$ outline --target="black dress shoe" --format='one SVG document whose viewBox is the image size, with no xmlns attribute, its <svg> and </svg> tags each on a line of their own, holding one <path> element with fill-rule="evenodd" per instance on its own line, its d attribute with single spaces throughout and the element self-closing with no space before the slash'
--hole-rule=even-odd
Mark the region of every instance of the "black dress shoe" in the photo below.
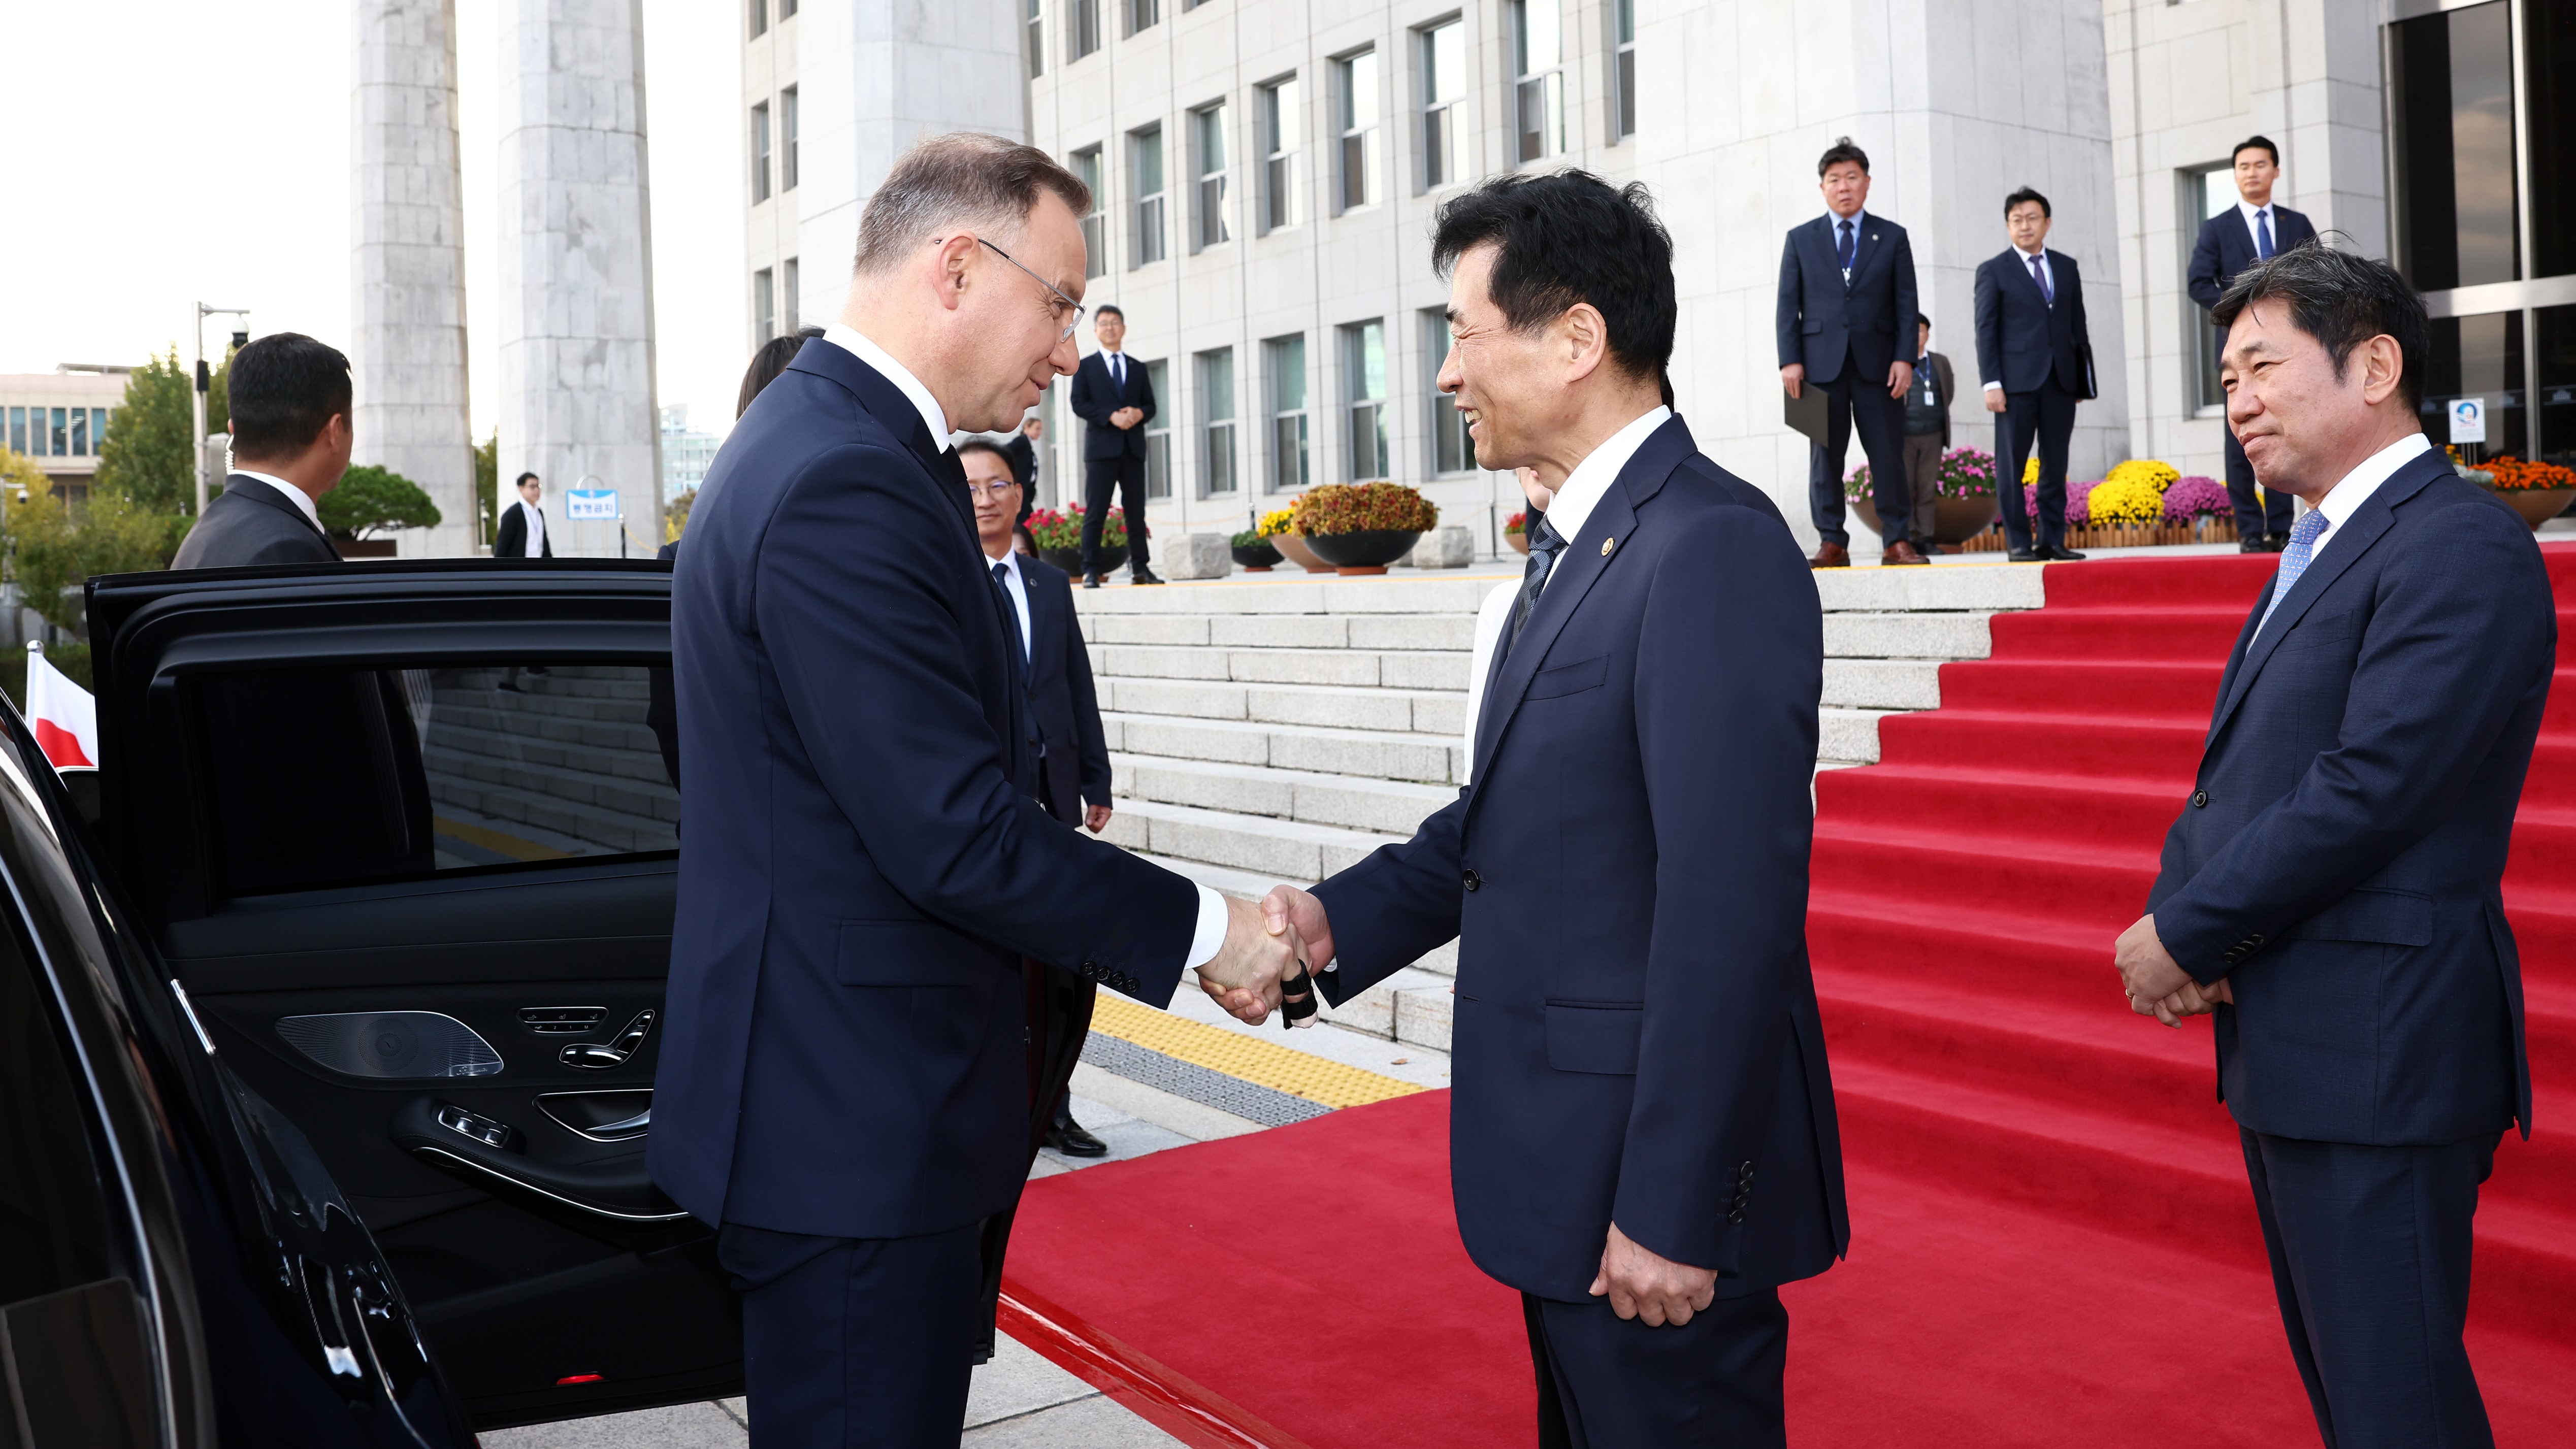
<svg viewBox="0 0 2576 1449">
<path fill-rule="evenodd" d="M 2241 538 L 2239 548 L 2240 554 L 2251 554 L 2269 552 L 2267 541 L 2265 537 L 2258 535 Z"/>
<path fill-rule="evenodd" d="M 2042 555 L 2033 548 L 2008 548 L 2006 561 L 2018 563 L 2038 562 L 2042 561 Z"/>
<path fill-rule="evenodd" d="M 1139 567 L 1131 570 L 1131 585 L 1159 585 L 1165 582 L 1147 568 Z"/>
<path fill-rule="evenodd" d="M 2084 553 L 2070 549 L 2060 544 L 2042 544 L 2036 551 L 2039 558 L 2049 561 L 2081 561 L 2087 557 Z"/>
<path fill-rule="evenodd" d="M 1102 586 L 1105 577 L 1099 572 L 1086 573 L 1082 586 L 1087 589 L 1096 589 Z"/>
<path fill-rule="evenodd" d="M 1043 1136 L 1045 1146 L 1067 1156 L 1079 1158 L 1097 1158 L 1106 1156 L 1110 1150 L 1108 1144 L 1087 1131 L 1069 1117 L 1060 1125 L 1050 1127 Z"/>
</svg>

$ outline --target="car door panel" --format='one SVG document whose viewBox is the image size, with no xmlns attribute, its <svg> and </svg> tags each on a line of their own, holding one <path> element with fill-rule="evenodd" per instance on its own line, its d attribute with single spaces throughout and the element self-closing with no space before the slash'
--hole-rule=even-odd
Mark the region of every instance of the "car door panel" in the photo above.
<svg viewBox="0 0 2576 1449">
<path fill-rule="evenodd" d="M 676 884 L 677 798 L 643 718 L 645 671 L 668 665 L 667 568 L 641 563 L 522 572 L 408 563 L 255 578 L 156 576 L 93 583 L 102 744 L 100 829 L 204 1026 L 235 1073 L 300 1129 L 376 1239 L 448 1380 L 481 1428 L 739 1391 L 740 1314 L 710 1235 L 654 1189 L 643 1166 Z"/>
</svg>

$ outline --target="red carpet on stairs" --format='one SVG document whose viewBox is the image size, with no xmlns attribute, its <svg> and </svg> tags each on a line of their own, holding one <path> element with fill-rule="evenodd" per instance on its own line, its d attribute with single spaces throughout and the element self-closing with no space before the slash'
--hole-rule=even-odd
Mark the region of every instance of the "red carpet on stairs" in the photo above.
<svg viewBox="0 0 2576 1449">
<path fill-rule="evenodd" d="M 2164 830 L 2188 793 L 2227 652 L 2275 559 L 2227 558 L 2050 565 L 2046 608 L 1994 618 L 1992 658 L 1942 667 L 1942 709 L 1881 721 L 1882 764 L 1820 776 L 1810 934 L 1851 1174 L 1852 1259 L 1792 1291 L 1791 1435 L 1816 1445 L 2294 1445 L 2315 1440 L 2277 1318 L 2232 1123 L 2213 1098 L 2214 1059 L 2205 1021 L 2175 1033 L 2127 1012 L 2109 963 L 2110 943 L 2143 906 Z M 1014 1237 L 1006 1327 L 1195 1445 L 1428 1446 L 1530 1443 L 1533 1400 L 1516 1302 L 1465 1259 L 1447 1203 L 1444 1094 L 1427 1094 L 1034 1183 Z M 2506 899 L 2523 955 L 2539 1132 L 2506 1140 L 2481 1203 L 2471 1347 L 2502 1444 L 2562 1443 L 2576 1415 L 2576 1134 L 2576 812 L 2576 546 L 2545 549 L 2560 601 L 2560 673 L 2517 825 Z"/>
</svg>

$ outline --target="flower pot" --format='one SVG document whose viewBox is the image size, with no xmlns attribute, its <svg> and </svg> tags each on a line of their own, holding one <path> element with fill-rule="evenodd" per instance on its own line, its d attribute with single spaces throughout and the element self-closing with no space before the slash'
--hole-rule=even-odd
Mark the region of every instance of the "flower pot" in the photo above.
<svg viewBox="0 0 2576 1449">
<path fill-rule="evenodd" d="M 1295 534 L 1277 534 L 1270 540 L 1286 560 L 1309 572 L 1318 573 L 1334 573 L 1334 567 L 1317 556 L 1304 538 Z"/>
<path fill-rule="evenodd" d="M 1990 494 L 1981 496 L 1937 498 L 1935 502 L 1933 537 L 1937 543 L 1963 543 L 1989 529 L 2000 517 L 1999 498 Z M 1873 499 L 1864 495 L 1848 500 L 1851 513 L 1863 526 L 1883 537 Z"/>
<path fill-rule="evenodd" d="M 1526 555 L 1530 549 L 1526 531 L 1508 533 L 1504 536 L 1508 545 L 1521 554 Z"/>
<path fill-rule="evenodd" d="M 335 537 L 331 541 L 341 559 L 350 560 L 383 558 L 390 559 L 398 556 L 398 541 L 393 539 L 359 539 Z"/>
<path fill-rule="evenodd" d="M 1305 541 L 1319 558 L 1343 574 L 1384 572 L 1386 566 L 1406 556 L 1423 535 L 1418 531 L 1396 531 L 1389 530 L 1315 536 Z"/>
<path fill-rule="evenodd" d="M 1251 545 L 1231 545 L 1231 556 L 1236 564 L 1248 571 L 1268 571 L 1282 560 L 1281 552 L 1266 539 Z"/>
<path fill-rule="evenodd" d="M 1045 559 L 1078 580 L 1081 576 L 1081 552 L 1078 546 L 1042 550 Z M 1123 544 L 1112 545 L 1104 543 L 1098 548 L 1097 561 L 1100 571 L 1105 574 L 1116 570 L 1124 565 L 1128 556 L 1128 548 Z"/>
<path fill-rule="evenodd" d="M 2571 500 L 2576 500 L 2576 488 L 2563 488 L 2551 489 L 2524 489 L 2498 492 L 2497 496 L 2515 510 L 2535 532 L 2544 523 L 2566 511 Z"/>
</svg>

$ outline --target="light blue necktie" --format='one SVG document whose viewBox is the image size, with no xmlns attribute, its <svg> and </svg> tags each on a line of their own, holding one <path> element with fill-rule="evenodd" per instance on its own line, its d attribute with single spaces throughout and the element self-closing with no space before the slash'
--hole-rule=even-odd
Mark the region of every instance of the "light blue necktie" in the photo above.
<svg viewBox="0 0 2576 1449">
<path fill-rule="evenodd" d="M 2309 566 L 2317 540 L 2327 530 L 2328 520 L 2321 510 L 2311 509 L 2299 519 L 2293 529 L 2276 576 L 2276 584 L 2256 632 L 2257 638 L 2271 616 Z"/>
<path fill-rule="evenodd" d="M 2258 258 L 2262 260 L 2270 260 L 2275 254 L 2275 245 L 2268 219 L 2268 207 L 2258 209 L 2256 214 Z"/>
</svg>

